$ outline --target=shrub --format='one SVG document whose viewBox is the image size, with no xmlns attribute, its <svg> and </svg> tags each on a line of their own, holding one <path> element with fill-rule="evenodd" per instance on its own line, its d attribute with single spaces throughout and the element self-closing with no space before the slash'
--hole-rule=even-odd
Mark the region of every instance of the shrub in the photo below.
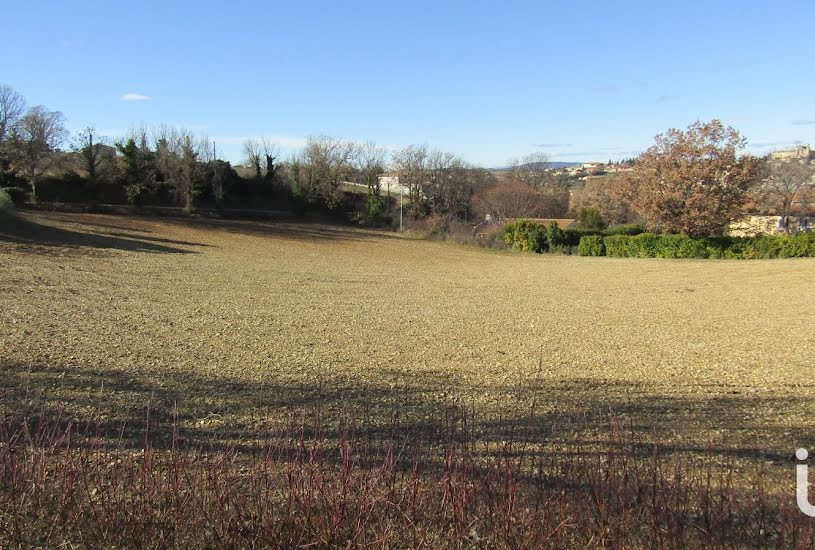
<svg viewBox="0 0 815 550">
<path fill-rule="evenodd" d="M 629 246 L 630 237 L 623 235 L 612 235 L 604 237 L 603 241 L 604 247 L 607 256 L 616 257 L 627 257 L 631 256 Z"/>
<path fill-rule="evenodd" d="M 29 193 L 26 189 L 19 187 L 6 187 L 1 189 L 10 197 L 14 204 L 14 205 L 19 206 L 25 203 L 28 199 Z"/>
<path fill-rule="evenodd" d="M 800 257 L 806 257 L 812 255 L 813 247 L 815 244 L 815 234 L 809 232 L 788 236 L 784 236 L 780 241 L 778 245 L 778 256 L 783 258 Z"/>
<path fill-rule="evenodd" d="M 697 258 L 702 259 L 708 257 L 708 244 L 706 240 L 702 239 L 694 239 L 683 235 L 679 245 L 678 254 L 677 258 Z"/>
<path fill-rule="evenodd" d="M 546 227 L 546 242 L 548 249 L 553 251 L 558 250 L 562 251 L 564 247 L 568 245 L 566 232 L 559 227 L 556 221 L 551 221 Z"/>
<path fill-rule="evenodd" d="M 645 228 L 641 225 L 637 224 L 622 224 L 620 225 L 613 225 L 606 228 L 603 232 L 604 235 L 627 235 L 634 236 L 645 232 Z"/>
<path fill-rule="evenodd" d="M 633 256 L 640 257 L 657 257 L 660 251 L 661 242 L 660 239 L 661 236 L 649 233 L 644 233 L 630 238 L 632 245 Z"/>
<path fill-rule="evenodd" d="M 571 228 L 564 229 L 564 236 L 566 244 L 571 247 L 577 247 L 584 236 L 591 235 L 597 235 L 601 233 L 597 231 L 584 230 Z"/>
<path fill-rule="evenodd" d="M 578 226 L 580 229 L 594 231 L 601 231 L 607 227 L 607 223 L 605 222 L 599 209 L 592 207 L 584 207 L 579 210 L 578 217 Z"/>
<path fill-rule="evenodd" d="M 581 238 L 577 250 L 578 255 L 583 256 L 605 256 L 605 249 L 603 237 L 598 235 L 586 235 Z"/>
<path fill-rule="evenodd" d="M 545 228 L 539 224 L 523 220 L 504 225 L 504 242 L 511 248 L 516 251 L 535 252 L 541 252 L 546 248 L 547 242 L 547 234 Z"/>
<path fill-rule="evenodd" d="M 14 203 L 12 199 L 6 191 L 0 188 L 0 213 L 8 211 L 14 209 Z"/>
<path fill-rule="evenodd" d="M 496 226 L 492 226 L 482 232 L 479 238 L 475 239 L 476 244 L 488 248 L 500 249 L 504 250 L 507 249 L 507 245 L 503 237 L 504 234 L 500 227 Z"/>
</svg>

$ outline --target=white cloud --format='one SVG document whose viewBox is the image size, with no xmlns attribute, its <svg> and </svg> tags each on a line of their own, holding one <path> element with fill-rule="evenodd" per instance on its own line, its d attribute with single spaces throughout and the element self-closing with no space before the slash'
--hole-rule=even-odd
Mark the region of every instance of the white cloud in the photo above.
<svg viewBox="0 0 815 550">
<path fill-rule="evenodd" d="M 147 101 L 152 100 L 152 97 L 145 95 L 137 93 L 125 93 L 120 99 L 123 101 Z"/>
</svg>

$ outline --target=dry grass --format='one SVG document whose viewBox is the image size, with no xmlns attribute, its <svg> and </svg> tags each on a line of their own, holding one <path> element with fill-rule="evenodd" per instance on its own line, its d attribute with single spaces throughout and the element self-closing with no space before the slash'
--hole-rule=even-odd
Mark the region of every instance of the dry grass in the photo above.
<svg viewBox="0 0 815 550">
<path fill-rule="evenodd" d="M 175 403 L 187 437 L 242 441 L 275 423 L 282 409 L 311 404 L 319 396 L 328 412 L 356 408 L 375 418 L 399 413 L 407 424 L 422 427 L 436 405 L 453 409 L 463 402 L 483 416 L 484 431 L 501 430 L 501 418 L 526 405 L 525 385 L 538 375 L 540 426 L 580 429 L 602 442 L 610 413 L 643 435 L 657 430 L 666 450 L 767 464 L 779 479 L 790 479 L 794 448 L 814 444 L 815 350 L 811 304 L 815 303 L 815 261 L 806 259 L 745 262 L 616 259 L 518 255 L 402 238 L 396 235 L 328 226 L 248 222 L 154 219 L 78 214 L 22 213 L 17 221 L 0 221 L 0 406 L 7 411 L 46 399 L 65 403 L 69 415 L 88 419 L 96 408 L 114 433 L 123 420 L 139 419 L 145 402 L 151 401 L 158 421 L 169 419 Z"/>
</svg>

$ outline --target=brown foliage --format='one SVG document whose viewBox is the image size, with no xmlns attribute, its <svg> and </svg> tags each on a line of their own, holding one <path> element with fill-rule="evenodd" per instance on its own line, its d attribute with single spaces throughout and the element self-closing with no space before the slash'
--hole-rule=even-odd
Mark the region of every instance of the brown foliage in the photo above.
<svg viewBox="0 0 815 550">
<path fill-rule="evenodd" d="M 763 168 L 761 181 L 752 191 L 751 198 L 754 202 L 754 209 L 762 213 L 768 213 L 780 215 L 784 217 L 791 215 L 811 215 L 811 206 L 815 197 L 815 162 L 800 160 L 768 160 Z"/>
<path fill-rule="evenodd" d="M 500 218 L 513 218 L 536 217 L 539 213 L 543 206 L 543 201 L 540 193 L 531 186 L 519 180 L 510 179 L 483 190 L 474 196 L 474 204 L 478 213 L 494 213 Z"/>
<path fill-rule="evenodd" d="M 758 162 L 750 155 L 738 156 L 746 142 L 734 128 L 724 126 L 718 119 L 707 123 L 695 122 L 684 131 L 673 129 L 656 137 L 656 143 L 637 158 L 636 170 L 632 175 L 634 187 L 633 200 L 637 211 L 645 217 L 652 226 L 663 231 L 699 236 L 720 234 L 725 226 L 738 214 L 746 200 L 748 191 L 756 178 Z"/>
<path fill-rule="evenodd" d="M 603 178 L 588 179 L 582 187 L 574 191 L 570 204 L 571 210 L 576 213 L 582 208 L 596 208 L 601 212 L 603 219 L 612 224 L 621 224 L 635 222 L 638 217 L 633 208 L 632 201 L 632 187 L 630 178 L 623 175 L 610 175 Z"/>
</svg>

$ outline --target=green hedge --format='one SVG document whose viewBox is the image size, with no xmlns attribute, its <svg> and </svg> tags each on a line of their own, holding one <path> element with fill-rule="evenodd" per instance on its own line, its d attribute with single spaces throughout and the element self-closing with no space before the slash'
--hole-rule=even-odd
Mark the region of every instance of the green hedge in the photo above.
<svg viewBox="0 0 815 550">
<path fill-rule="evenodd" d="M 577 247 L 583 234 L 574 230 L 562 230 L 554 220 L 546 225 L 525 220 L 518 221 L 504 225 L 504 242 L 514 250 L 519 251 L 565 253 L 571 253 L 573 248 Z"/>
<path fill-rule="evenodd" d="M 754 237 L 723 237 L 694 239 L 685 235 L 666 234 L 660 235 L 645 233 L 633 236 L 623 235 L 613 235 L 602 238 L 604 252 L 599 253 L 598 236 L 583 236 L 578 247 L 578 253 L 582 255 L 605 255 L 613 257 L 666 258 L 712 258 L 757 259 L 801 257 L 815 257 L 815 231 L 794 235 L 766 235 Z"/>
<path fill-rule="evenodd" d="M 603 237 L 599 235 L 586 235 L 580 239 L 577 249 L 578 255 L 585 256 L 602 256 L 606 255 L 605 247 Z"/>
<path fill-rule="evenodd" d="M 766 235 L 754 237 L 719 237 L 694 239 L 686 235 L 642 233 L 639 225 L 612 226 L 602 232 L 571 229 L 561 230 L 555 221 L 545 225 L 524 220 L 504 225 L 503 241 L 515 251 L 572 253 L 576 251 L 580 256 L 599 256 L 651 258 L 717 258 L 750 259 L 805 257 L 815 257 L 815 232 L 800 233 L 795 235 Z"/>
<path fill-rule="evenodd" d="M 516 251 L 531 252 L 541 252 L 545 250 L 546 246 L 546 230 L 543 225 L 523 220 L 504 225 L 504 242 L 511 248 Z"/>
</svg>

